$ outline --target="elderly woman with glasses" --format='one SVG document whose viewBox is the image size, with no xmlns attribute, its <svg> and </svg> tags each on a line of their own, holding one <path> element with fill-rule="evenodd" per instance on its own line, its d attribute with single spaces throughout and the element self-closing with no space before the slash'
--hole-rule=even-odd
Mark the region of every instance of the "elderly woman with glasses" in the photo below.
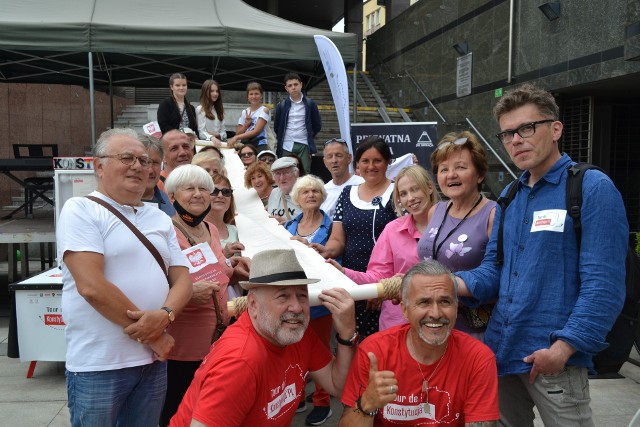
<svg viewBox="0 0 640 427">
<path fill-rule="evenodd" d="M 177 213 L 172 217 L 179 246 L 184 250 L 201 243 L 207 243 L 219 261 L 216 266 L 223 272 L 218 281 L 202 281 L 194 283 L 192 298 L 179 317 L 169 326 L 168 331 L 175 341 L 175 346 L 167 364 L 167 392 L 160 423 L 161 427 L 168 425 L 191 381 L 196 370 L 209 349 L 217 320 L 217 315 L 213 299 L 217 299 L 220 315 L 224 323 L 228 325 L 227 302 L 227 285 L 235 270 L 228 264 L 221 245 L 217 228 L 213 224 L 203 221 L 211 209 L 210 194 L 216 189 L 210 176 L 203 168 L 193 165 L 183 165 L 173 170 L 165 182 L 165 189 Z"/>
<path fill-rule="evenodd" d="M 235 222 L 236 206 L 230 181 L 226 176 L 220 175 L 213 175 L 214 188 L 210 196 L 211 204 L 211 210 L 205 219 L 214 224 L 218 232 L 221 245 L 223 249 L 225 257 L 229 258 L 241 255 L 240 251 L 245 249 L 244 245 L 239 242 L 238 231 Z M 238 296 L 242 296 L 242 290 L 236 281 L 229 284 L 228 291 L 228 299 L 230 300 Z"/>
<path fill-rule="evenodd" d="M 220 240 L 226 257 L 239 256 L 244 247 L 239 241 L 238 236 L 238 232 L 235 223 L 236 206 L 230 181 L 226 176 L 220 175 L 213 175 L 214 188 L 211 194 L 211 210 L 205 219 L 215 225 L 218 231 Z"/>
<path fill-rule="evenodd" d="M 438 261 L 453 271 L 469 270 L 478 266 L 483 259 L 486 246 L 490 236 L 495 212 L 496 202 L 489 200 L 480 193 L 488 168 L 488 164 L 484 150 L 474 134 L 466 131 L 447 133 L 439 143 L 431 158 L 432 171 L 437 178 L 438 186 L 448 201 L 438 203 L 429 210 L 429 223 L 418 243 L 418 255 L 420 259 L 432 259 Z M 491 306 L 482 306 L 478 309 L 470 309 L 459 304 L 458 315 L 455 328 L 481 339 L 490 313 Z"/>
</svg>

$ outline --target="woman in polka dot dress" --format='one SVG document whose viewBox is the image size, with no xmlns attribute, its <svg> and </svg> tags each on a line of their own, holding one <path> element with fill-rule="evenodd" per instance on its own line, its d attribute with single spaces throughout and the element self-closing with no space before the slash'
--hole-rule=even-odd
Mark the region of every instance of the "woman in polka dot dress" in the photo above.
<svg viewBox="0 0 640 427">
<path fill-rule="evenodd" d="M 346 186 L 339 197 L 336 208 L 331 236 L 325 246 L 316 244 L 310 245 L 326 258 L 338 258 L 342 255 L 342 265 L 353 270 L 364 272 L 366 271 L 370 256 L 377 239 L 388 223 L 396 219 L 392 197 L 394 184 L 386 178 L 387 168 L 391 161 L 391 150 L 380 137 L 368 137 L 356 148 L 355 161 L 364 182 L 358 186 Z M 362 338 L 378 331 L 379 309 L 367 309 L 367 301 L 358 301 L 356 305 L 356 316 L 358 332 Z"/>
</svg>

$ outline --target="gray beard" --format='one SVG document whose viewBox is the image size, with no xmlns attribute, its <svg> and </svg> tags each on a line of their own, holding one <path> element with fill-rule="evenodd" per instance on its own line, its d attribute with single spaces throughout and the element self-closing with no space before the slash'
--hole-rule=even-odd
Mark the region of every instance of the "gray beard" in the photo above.
<svg viewBox="0 0 640 427">
<path fill-rule="evenodd" d="M 264 334 L 270 337 L 280 345 L 285 346 L 297 343 L 302 339 L 309 323 L 309 318 L 303 314 L 286 313 L 279 318 L 276 318 L 265 310 L 259 309 L 257 321 L 260 326 L 263 330 Z M 293 331 L 284 328 L 283 321 L 292 319 L 301 320 L 303 323 L 303 327 Z"/>
<path fill-rule="evenodd" d="M 446 333 L 442 337 L 438 338 L 437 337 L 432 339 L 428 338 L 423 332 L 422 328 L 418 328 L 418 334 L 419 338 L 429 345 L 434 346 L 440 346 L 446 342 L 451 332 L 451 327 L 450 329 L 451 324 L 449 323 L 447 326 Z M 420 323 L 421 327 L 426 322 L 421 321 Z"/>
</svg>

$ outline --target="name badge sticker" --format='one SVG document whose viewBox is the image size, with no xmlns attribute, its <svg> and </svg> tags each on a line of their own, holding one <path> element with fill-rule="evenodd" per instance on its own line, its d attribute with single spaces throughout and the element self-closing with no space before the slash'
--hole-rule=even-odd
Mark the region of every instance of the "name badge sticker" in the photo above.
<svg viewBox="0 0 640 427">
<path fill-rule="evenodd" d="M 535 211 L 533 214 L 533 218 L 531 232 L 547 231 L 556 232 L 563 232 L 567 213 L 567 211 L 562 209 L 548 209 L 550 210 Z"/>
</svg>

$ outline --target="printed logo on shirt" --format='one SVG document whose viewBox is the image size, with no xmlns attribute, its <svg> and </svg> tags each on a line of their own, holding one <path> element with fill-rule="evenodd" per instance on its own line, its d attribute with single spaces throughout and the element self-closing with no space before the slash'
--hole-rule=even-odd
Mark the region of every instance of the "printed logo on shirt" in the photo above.
<svg viewBox="0 0 640 427">
<path fill-rule="evenodd" d="M 424 394 L 420 393 L 412 393 L 407 396 L 399 394 L 393 402 L 386 405 L 382 411 L 382 417 L 387 420 L 392 421 L 413 421 L 410 425 L 434 425 L 434 421 L 439 424 L 447 424 L 456 423 L 460 416 L 460 412 L 452 412 L 453 403 L 449 392 L 441 390 L 437 386 L 433 387 L 429 387 L 429 401 L 439 403 L 440 412 L 436 413 L 436 405 L 432 403 L 428 403 L 428 410 L 425 411 Z"/>
<path fill-rule="evenodd" d="M 294 405 L 290 405 L 287 409 L 283 411 L 286 406 L 291 403 L 299 400 L 304 389 L 305 379 L 308 372 L 302 372 L 299 365 L 289 365 L 280 384 L 270 389 L 270 396 L 272 399 L 266 405 L 263 410 L 268 419 L 274 419 L 294 409 Z M 297 391 L 296 382 L 301 386 L 301 392 Z"/>
<path fill-rule="evenodd" d="M 284 217 L 285 215 L 285 209 L 283 208 L 279 209 L 277 208 L 273 208 L 271 212 L 271 216 L 277 216 Z M 288 209 L 289 214 L 292 218 L 296 216 L 295 211 L 295 209 L 289 208 Z"/>
<path fill-rule="evenodd" d="M 533 218 L 531 232 L 547 231 L 556 232 L 563 232 L 564 228 L 567 211 L 560 209 L 548 209 L 550 210 L 536 211 L 533 214 Z"/>
<path fill-rule="evenodd" d="M 297 399 L 296 387 L 295 382 L 285 387 L 279 395 L 273 400 L 268 403 L 267 413 L 267 417 L 270 419 L 275 417 L 285 405 L 292 402 Z"/>
<path fill-rule="evenodd" d="M 385 419 L 397 421 L 404 421 L 417 420 L 422 418 L 431 420 L 435 420 L 435 405 L 429 404 L 430 409 L 429 413 L 424 412 L 424 404 L 421 404 L 413 406 L 405 406 L 393 404 L 387 404 L 384 408 L 383 415 Z"/>
</svg>

